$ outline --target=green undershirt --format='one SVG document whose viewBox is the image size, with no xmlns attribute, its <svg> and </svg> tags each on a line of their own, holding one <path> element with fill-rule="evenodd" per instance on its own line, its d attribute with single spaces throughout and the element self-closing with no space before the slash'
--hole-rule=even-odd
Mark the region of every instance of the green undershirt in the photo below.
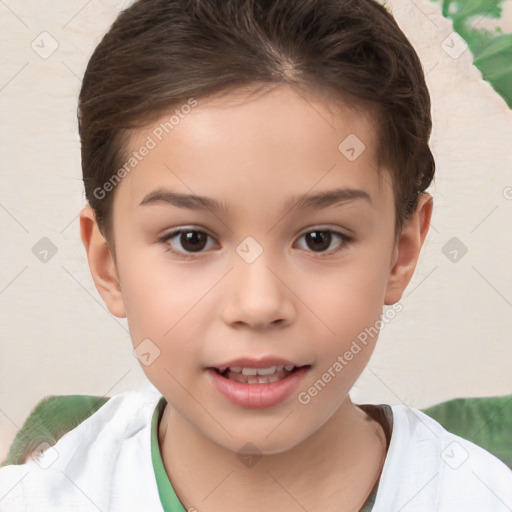
<svg viewBox="0 0 512 512">
<path fill-rule="evenodd" d="M 158 436 L 158 429 L 160 422 L 166 403 L 166 399 L 162 396 L 157 405 L 153 414 L 151 430 L 151 456 L 160 499 L 162 506 L 165 512 L 187 512 L 176 495 L 166 472 L 162 459 L 159 447 Z"/>
<path fill-rule="evenodd" d="M 160 499 L 164 512 L 187 512 L 178 498 L 172 486 L 164 466 L 159 447 L 158 432 L 160 421 L 167 403 L 165 397 L 161 397 L 153 413 L 151 429 L 151 454 L 153 467 Z M 366 502 L 360 512 L 371 512 L 376 498 L 377 486 L 376 486 Z"/>
</svg>

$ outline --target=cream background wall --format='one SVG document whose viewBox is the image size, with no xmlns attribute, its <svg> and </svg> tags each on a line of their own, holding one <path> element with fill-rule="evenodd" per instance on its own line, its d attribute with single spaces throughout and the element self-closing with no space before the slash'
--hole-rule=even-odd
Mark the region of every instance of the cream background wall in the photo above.
<svg viewBox="0 0 512 512">
<path fill-rule="evenodd" d="M 0 71 L 0 118 L 0 460 L 4 457 L 15 434 L 34 405 L 45 396 L 53 394 L 111 395 L 134 387 L 149 386 L 132 351 L 126 321 L 115 318 L 106 309 L 93 284 L 79 236 L 78 215 L 85 203 L 81 179 L 80 158 L 75 111 L 80 82 L 89 56 L 124 2 L 113 0 L 21 0 L 0 0 L 0 47 L 2 63 Z M 512 154 L 512 114 L 501 97 L 484 81 L 463 44 L 452 32 L 451 23 L 442 17 L 438 6 L 423 0 L 397 0 L 387 3 L 422 58 L 432 96 L 434 125 L 432 148 L 437 161 L 437 179 L 431 190 L 435 203 L 433 223 L 415 275 L 402 300 L 403 310 L 383 329 L 374 356 L 352 392 L 354 401 L 404 403 L 419 408 L 455 397 L 512 394 L 511 364 L 512 360 Z M 43 262 L 34 253 L 49 250 Z"/>
</svg>

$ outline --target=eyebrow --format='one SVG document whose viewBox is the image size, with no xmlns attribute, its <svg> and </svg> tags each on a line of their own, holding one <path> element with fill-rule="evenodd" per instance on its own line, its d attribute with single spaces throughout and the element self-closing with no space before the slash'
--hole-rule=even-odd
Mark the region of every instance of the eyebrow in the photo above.
<svg viewBox="0 0 512 512">
<path fill-rule="evenodd" d="M 296 208 L 301 209 L 320 209 L 345 203 L 356 200 L 364 200 L 372 204 L 371 196 L 364 190 L 351 188 L 342 188 L 317 193 L 291 197 L 284 204 L 283 210 L 288 211 Z M 208 197 L 191 194 L 182 194 L 166 189 L 158 188 L 146 195 L 138 206 L 158 204 L 169 204 L 177 207 L 195 210 L 209 210 L 216 213 L 225 213 L 229 211 L 229 206 L 224 202 L 219 202 L 216 200 Z"/>
</svg>

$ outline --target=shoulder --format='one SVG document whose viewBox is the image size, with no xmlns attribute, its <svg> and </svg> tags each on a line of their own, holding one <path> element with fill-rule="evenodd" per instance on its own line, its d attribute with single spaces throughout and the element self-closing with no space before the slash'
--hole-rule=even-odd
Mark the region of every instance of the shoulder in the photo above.
<svg viewBox="0 0 512 512">
<path fill-rule="evenodd" d="M 417 512 L 435 510 L 440 512 L 449 511 L 485 510 L 489 512 L 509 511 L 512 506 L 512 471 L 500 460 L 479 446 L 459 436 L 449 432 L 435 420 L 419 410 L 403 405 L 393 405 L 393 431 L 390 446 L 382 474 L 374 512 L 397 506 L 404 512 L 411 511 Z"/>
<path fill-rule="evenodd" d="M 45 410 L 58 411 L 55 400 L 40 403 L 32 412 L 23 428 L 32 416 L 31 430 L 42 428 L 43 436 L 51 440 L 39 443 L 44 447 L 34 456 L 29 456 L 22 462 L 6 465 L 0 468 L 0 496 L 5 496 L 1 503 L 2 511 L 16 511 L 22 505 L 26 507 L 35 506 L 41 511 L 45 510 L 58 511 L 70 510 L 70 504 L 74 505 L 75 510 L 98 510 L 92 504 L 91 499 L 101 510 L 112 510 L 112 500 L 120 483 L 129 490 L 116 498 L 122 501 L 126 510 L 133 510 L 136 503 L 143 507 L 142 494 L 146 494 L 146 503 L 156 491 L 151 460 L 151 417 L 161 396 L 155 389 L 140 391 L 129 391 L 112 396 L 101 404 L 95 403 L 96 410 L 70 429 L 69 416 L 56 414 L 48 424 L 48 414 L 42 414 Z M 26 431 L 24 440 L 35 438 L 38 442 L 42 437 Z M 52 436 L 57 432 L 56 427 L 61 427 L 56 442 L 52 443 Z M 35 422 L 36 412 L 44 417 L 44 422 Z M 83 415 L 82 403 L 80 409 Z"/>
<path fill-rule="evenodd" d="M 83 421 L 93 414 L 108 401 L 109 397 L 85 395 L 53 395 L 46 397 L 36 404 L 20 429 L 10 447 L 7 459 L 1 465 L 21 464 L 25 462 L 31 457 L 35 457 L 45 447 L 52 446 L 65 434 L 76 427 Z"/>
</svg>

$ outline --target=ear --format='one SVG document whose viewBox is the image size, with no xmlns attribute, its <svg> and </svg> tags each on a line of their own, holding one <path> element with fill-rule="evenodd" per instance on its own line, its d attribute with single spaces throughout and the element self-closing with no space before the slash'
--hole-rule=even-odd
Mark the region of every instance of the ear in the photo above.
<svg viewBox="0 0 512 512">
<path fill-rule="evenodd" d="M 426 192 L 420 195 L 417 207 L 410 219 L 406 219 L 394 249 L 391 271 L 387 286 L 385 300 L 385 305 L 392 305 L 399 301 L 414 272 L 419 256 L 422 247 L 430 226 L 433 206 L 433 200 L 431 195 Z"/>
<path fill-rule="evenodd" d="M 102 234 L 99 228 L 94 211 L 91 207 L 86 206 L 80 214 L 80 224 L 81 238 L 86 251 L 90 270 L 96 287 L 110 312 L 115 316 L 121 318 L 126 317 L 126 313 L 122 297 L 120 284 L 114 259 L 107 241 Z"/>
</svg>

